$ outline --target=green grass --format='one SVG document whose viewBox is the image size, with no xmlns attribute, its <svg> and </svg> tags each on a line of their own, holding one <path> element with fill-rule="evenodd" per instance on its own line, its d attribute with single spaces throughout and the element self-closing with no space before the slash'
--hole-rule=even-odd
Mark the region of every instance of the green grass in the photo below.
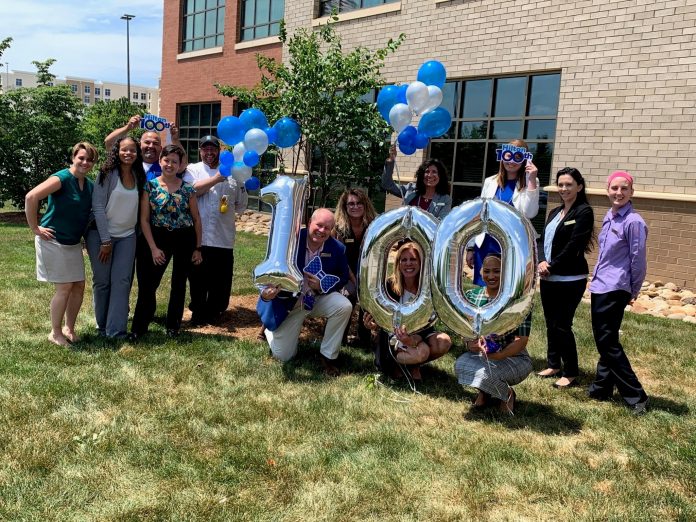
<svg viewBox="0 0 696 522">
<path fill-rule="evenodd" d="M 228 336 L 185 333 L 176 342 L 163 337 L 161 325 L 142 344 L 113 346 L 96 339 L 89 292 L 79 318 L 78 330 L 87 339 L 72 351 L 58 348 L 44 341 L 49 329 L 48 304 L 53 288 L 35 281 L 32 237 L 27 227 L 0 223 L 0 519 L 15 520 L 537 520 L 694 520 L 696 484 L 696 367 L 694 355 L 696 328 L 690 324 L 628 314 L 623 325 L 623 340 L 637 372 L 653 400 L 653 410 L 637 420 L 618 404 L 589 402 L 581 388 L 559 393 L 548 381 L 531 377 L 516 388 L 520 400 L 515 417 L 505 418 L 494 413 L 472 414 L 469 404 L 473 393 L 458 386 L 451 370 L 458 348 L 427 370 L 421 395 L 375 379 L 369 354 L 355 349 L 341 350 L 345 373 L 338 379 L 323 378 L 315 358 L 316 349 L 302 345 L 298 359 L 283 366 L 268 357 L 265 345 Z M 265 238 L 241 233 L 235 251 L 235 292 L 253 292 L 249 273 L 265 252 Z M 586 305 L 581 306 L 576 323 L 584 383 L 588 383 L 596 360 Z M 537 306 L 529 350 L 538 369 L 544 366 L 545 342 L 543 318 Z"/>
</svg>

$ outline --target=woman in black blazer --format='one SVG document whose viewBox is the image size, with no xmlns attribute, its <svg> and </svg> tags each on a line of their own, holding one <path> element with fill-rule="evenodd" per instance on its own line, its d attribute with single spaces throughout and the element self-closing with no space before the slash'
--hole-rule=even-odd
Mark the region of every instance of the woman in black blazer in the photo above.
<svg viewBox="0 0 696 522">
<path fill-rule="evenodd" d="M 554 385 L 558 389 L 577 385 L 578 359 L 575 339 L 572 329 L 574 315 L 586 288 L 588 269 L 585 254 L 591 251 L 594 241 L 594 213 L 587 200 L 584 178 L 577 169 L 566 167 L 557 172 L 556 178 L 557 188 L 563 204 L 550 212 L 542 237 L 542 245 L 538 270 L 541 278 L 540 289 L 542 303 L 547 329 L 548 350 L 547 355 L 547 368 L 537 374 L 542 377 L 560 377 Z"/>
</svg>

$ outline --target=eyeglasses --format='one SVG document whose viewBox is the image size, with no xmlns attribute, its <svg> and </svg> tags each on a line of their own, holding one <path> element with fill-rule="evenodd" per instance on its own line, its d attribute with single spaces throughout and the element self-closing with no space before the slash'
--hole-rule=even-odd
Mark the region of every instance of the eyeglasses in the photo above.
<svg viewBox="0 0 696 522">
<path fill-rule="evenodd" d="M 349 202 L 345 204 L 347 205 L 345 206 L 352 207 L 359 207 L 365 205 L 361 202 Z"/>
</svg>

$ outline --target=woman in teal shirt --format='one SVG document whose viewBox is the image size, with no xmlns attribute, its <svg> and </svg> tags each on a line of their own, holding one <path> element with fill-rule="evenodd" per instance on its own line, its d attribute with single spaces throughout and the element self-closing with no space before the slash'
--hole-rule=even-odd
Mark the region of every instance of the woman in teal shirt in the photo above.
<svg viewBox="0 0 696 522">
<path fill-rule="evenodd" d="M 85 281 L 84 259 L 82 253 L 81 239 L 87 226 L 91 209 L 93 182 L 85 176 L 93 167 L 99 156 L 94 146 L 86 142 L 80 142 L 73 147 L 71 166 L 56 173 L 30 191 L 25 198 L 25 210 L 27 221 L 35 236 L 37 280 L 55 283 L 55 293 L 50 304 L 51 332 L 47 338 L 53 343 L 64 346 L 79 340 L 75 332 L 75 322 L 83 300 Z M 48 197 L 47 209 L 39 224 L 38 219 L 39 202 Z M 61 327 L 65 317 L 65 328 Z"/>
</svg>

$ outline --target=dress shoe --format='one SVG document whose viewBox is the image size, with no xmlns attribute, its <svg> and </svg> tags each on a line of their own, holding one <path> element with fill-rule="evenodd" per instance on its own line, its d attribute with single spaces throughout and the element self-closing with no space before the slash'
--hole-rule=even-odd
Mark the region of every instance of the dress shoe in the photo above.
<svg viewBox="0 0 696 522">
<path fill-rule="evenodd" d="M 175 329 L 167 329 L 166 332 L 166 336 L 170 338 L 174 338 L 178 337 L 180 333 L 179 330 Z"/>
<path fill-rule="evenodd" d="M 563 377 L 553 384 L 553 387 L 559 389 L 564 389 L 573 387 L 577 387 L 579 384 L 577 377 L 566 378 L 568 377 Z"/>
<path fill-rule="evenodd" d="M 649 399 L 646 398 L 646 400 L 635 404 L 629 407 L 632 414 L 636 416 L 640 416 L 646 414 L 648 410 L 649 403 Z"/>
</svg>

